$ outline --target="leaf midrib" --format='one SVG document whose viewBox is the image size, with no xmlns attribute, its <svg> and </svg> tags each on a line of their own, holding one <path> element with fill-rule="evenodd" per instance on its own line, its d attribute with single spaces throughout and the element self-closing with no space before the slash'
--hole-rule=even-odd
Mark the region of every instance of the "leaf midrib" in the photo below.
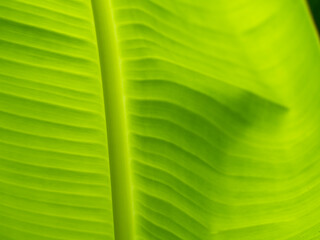
<svg viewBox="0 0 320 240">
<path fill-rule="evenodd" d="M 130 170 L 130 166 L 128 158 L 128 134 L 126 126 L 124 98 L 123 95 L 123 84 L 121 74 L 119 52 L 117 43 L 115 23 L 113 17 L 111 0 L 92 0 L 92 6 L 98 45 L 98 49 L 100 61 L 100 66 L 103 89 L 107 130 L 110 168 L 112 197 L 113 214 L 114 222 L 114 229 L 115 239 L 120 240 L 133 240 L 133 220 L 131 183 Z"/>
</svg>

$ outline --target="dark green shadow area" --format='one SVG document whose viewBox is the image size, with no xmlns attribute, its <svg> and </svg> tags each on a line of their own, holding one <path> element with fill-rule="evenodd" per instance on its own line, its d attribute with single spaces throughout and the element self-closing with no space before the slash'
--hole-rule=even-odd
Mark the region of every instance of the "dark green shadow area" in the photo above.
<svg viewBox="0 0 320 240">
<path fill-rule="evenodd" d="M 320 33 L 320 0 L 308 0 L 308 3 L 314 19 L 315 23 L 317 27 L 318 33 Z"/>
</svg>

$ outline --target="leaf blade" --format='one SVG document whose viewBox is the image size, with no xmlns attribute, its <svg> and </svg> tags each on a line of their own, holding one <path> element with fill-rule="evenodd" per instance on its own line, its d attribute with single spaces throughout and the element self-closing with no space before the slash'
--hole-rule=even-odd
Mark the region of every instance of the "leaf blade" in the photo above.
<svg viewBox="0 0 320 240">
<path fill-rule="evenodd" d="M 112 203 L 111 199 L 105 115 L 97 47 L 90 1 L 25 1 L 3 1 L 0 6 L 1 18 L 1 37 L 0 45 L 1 57 L 0 78 L 1 86 L 0 115 L 1 123 L 0 156 L 1 185 L 0 216 L 1 234 L 7 239 L 113 239 Z"/>
</svg>

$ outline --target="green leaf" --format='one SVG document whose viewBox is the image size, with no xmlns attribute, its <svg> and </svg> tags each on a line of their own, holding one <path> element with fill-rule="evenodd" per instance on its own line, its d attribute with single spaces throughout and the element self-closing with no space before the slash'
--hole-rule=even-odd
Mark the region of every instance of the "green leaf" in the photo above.
<svg viewBox="0 0 320 240">
<path fill-rule="evenodd" d="M 320 112 L 320 50 L 318 38 L 306 2 L 302 0 L 258 0 L 216 1 L 201 0 L 11 0 L 0 2 L 0 239 L 7 240 L 134 240 L 309 240 L 320 238 L 319 132 Z"/>
<path fill-rule="evenodd" d="M 37 0 L 0 1 L 0 160 L 0 239 L 5 240 L 13 239 L 30 240 L 77 239 L 100 240 L 113 239 L 113 228 L 105 117 L 103 96 L 95 29 L 90 1 Z"/>
<path fill-rule="evenodd" d="M 298 0 L 250 0 L 228 1 L 155 0 L 151 1 L 137 0 L 112 0 L 122 63 L 121 67 L 126 91 L 126 106 L 134 193 L 135 239 L 175 240 L 200 239 L 230 240 L 311 239 L 319 236 L 320 221 L 319 182 L 318 177 L 320 173 L 319 149 L 320 57 L 319 45 L 305 2 Z"/>
</svg>

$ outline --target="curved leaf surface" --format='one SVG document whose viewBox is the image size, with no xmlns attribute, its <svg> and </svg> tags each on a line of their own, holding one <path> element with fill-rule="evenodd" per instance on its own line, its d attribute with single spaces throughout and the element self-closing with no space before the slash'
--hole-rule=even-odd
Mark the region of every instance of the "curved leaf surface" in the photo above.
<svg viewBox="0 0 320 240">
<path fill-rule="evenodd" d="M 320 50 L 318 40 L 304 0 L 240 0 L 236 1 L 146 0 L 112 0 L 112 9 L 100 9 L 97 3 L 98 23 L 103 24 L 104 12 L 112 10 L 113 18 L 107 29 L 116 28 L 116 36 L 108 47 L 103 46 L 103 37 L 99 38 L 102 69 L 101 73 L 90 0 L 14 0 L 0 2 L 0 239 L 80 239 L 114 239 L 108 159 L 105 106 L 110 106 L 109 113 L 116 113 L 117 106 L 122 107 L 122 93 L 125 97 L 127 128 L 111 130 L 110 155 L 121 159 L 113 159 L 115 179 L 117 205 L 115 214 L 116 229 L 116 239 L 193 239 L 282 240 L 315 239 L 319 237 L 320 212 L 319 191 L 319 104 Z M 124 80 L 125 94 L 118 82 L 110 83 L 118 92 L 104 91 L 110 94 L 104 99 L 100 73 L 108 81 Z M 126 173 L 126 131 L 129 136 L 131 176 L 120 176 Z M 116 122 L 117 117 L 107 117 L 112 126 L 121 127 L 124 120 L 119 112 L 120 123 Z M 134 217 L 134 234 L 122 227 L 131 223 L 131 209 Z M 104 57 L 110 54 L 118 54 L 116 50 L 108 48 L 116 42 L 121 52 L 120 56 Z M 120 69 L 109 69 L 105 66 L 115 66 L 119 58 L 121 64 Z M 131 186 L 133 187 L 133 209 L 129 198 Z M 125 187 L 130 177 L 133 183 Z M 120 199 L 123 192 L 128 199 Z M 105 34 L 113 38 L 114 32 Z M 96 30 L 104 29 L 102 24 Z M 121 173 L 121 163 L 125 169 Z"/>
<path fill-rule="evenodd" d="M 319 156 L 320 53 L 317 38 L 305 2 L 301 0 L 241 0 L 237 1 L 175 0 L 112 0 L 119 44 L 126 95 L 126 105 L 134 195 L 134 208 L 136 239 L 174 240 L 179 239 L 251 240 L 312 239 L 319 236 L 320 221 L 319 182 L 320 167 Z"/>
<path fill-rule="evenodd" d="M 90 1 L 38 0 L 0 1 L 0 162 L 0 239 L 5 240 L 17 239 L 48 240 L 58 239 L 97 240 L 113 239 L 113 228 L 105 117 L 103 96 L 95 31 Z"/>
</svg>

